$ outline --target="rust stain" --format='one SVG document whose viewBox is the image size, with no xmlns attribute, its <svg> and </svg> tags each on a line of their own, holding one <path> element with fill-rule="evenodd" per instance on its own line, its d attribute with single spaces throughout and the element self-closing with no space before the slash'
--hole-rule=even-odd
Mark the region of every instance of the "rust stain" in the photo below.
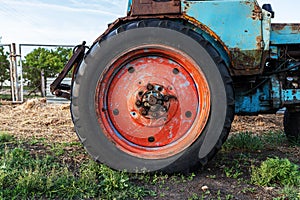
<svg viewBox="0 0 300 200">
<path fill-rule="evenodd" d="M 183 2 L 185 6 L 184 7 L 184 11 L 188 10 L 190 7 L 190 2 L 186 1 Z"/>
<path fill-rule="evenodd" d="M 282 23 L 278 24 L 280 23 L 272 23 L 272 25 L 271 26 L 273 31 L 279 31 L 284 29 L 288 24 Z"/>
<path fill-rule="evenodd" d="M 290 24 L 292 31 L 296 31 L 299 32 L 300 30 L 300 25 L 298 24 Z"/>
<path fill-rule="evenodd" d="M 261 51 L 253 50 L 246 51 L 242 51 L 238 48 L 235 48 L 231 50 L 232 55 L 232 59 L 234 63 L 233 68 L 239 70 L 249 70 L 256 69 L 260 68 L 261 55 L 262 53 Z"/>
<path fill-rule="evenodd" d="M 263 46 L 262 42 L 263 43 L 264 42 L 262 36 L 260 35 L 256 37 L 256 43 L 257 41 L 256 46 L 256 48 L 259 50 L 261 50 Z"/>
<path fill-rule="evenodd" d="M 286 29 L 290 29 L 291 31 L 291 33 L 299 33 L 300 31 L 300 24 L 284 23 L 272 23 L 271 26 L 272 30 L 276 32 L 278 32 L 282 31 Z"/>
<path fill-rule="evenodd" d="M 251 12 L 253 12 L 252 17 L 253 20 L 261 20 L 262 18 L 262 11 L 259 5 L 258 4 L 254 4 L 254 10 Z"/>
</svg>

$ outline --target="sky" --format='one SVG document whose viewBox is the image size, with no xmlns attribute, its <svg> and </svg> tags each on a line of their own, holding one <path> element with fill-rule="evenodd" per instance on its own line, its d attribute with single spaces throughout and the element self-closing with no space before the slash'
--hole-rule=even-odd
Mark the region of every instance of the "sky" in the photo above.
<svg viewBox="0 0 300 200">
<path fill-rule="evenodd" d="M 23 44 L 49 44 L 72 45 L 80 44 L 84 39 L 89 46 L 95 39 L 105 31 L 107 24 L 112 22 L 119 17 L 125 16 L 127 8 L 127 0 L 0 0 L 0 35 L 2 44 L 8 44 L 12 43 Z M 281 22 L 300 23 L 300 1 L 296 0 L 258 0 L 259 4 L 267 3 L 271 3 L 276 15 L 272 22 Z"/>
</svg>

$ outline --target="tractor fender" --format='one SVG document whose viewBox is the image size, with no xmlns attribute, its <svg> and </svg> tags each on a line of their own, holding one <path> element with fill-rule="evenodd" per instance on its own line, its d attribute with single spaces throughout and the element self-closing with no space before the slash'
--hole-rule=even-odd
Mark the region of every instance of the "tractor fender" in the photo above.
<svg viewBox="0 0 300 200">
<path fill-rule="evenodd" d="M 121 27 L 123 24 L 130 23 L 133 21 L 141 20 L 146 19 L 166 19 L 174 21 L 182 21 L 192 29 L 198 33 L 211 43 L 212 46 L 217 50 L 219 54 L 222 58 L 226 65 L 229 71 L 231 71 L 230 69 L 232 65 L 232 62 L 230 58 L 230 52 L 225 43 L 221 40 L 219 36 L 207 26 L 194 18 L 185 14 L 181 15 L 168 15 L 146 16 L 129 16 L 121 18 L 119 18 L 108 26 L 108 29 L 94 41 L 92 46 L 106 38 L 109 33 Z"/>
</svg>

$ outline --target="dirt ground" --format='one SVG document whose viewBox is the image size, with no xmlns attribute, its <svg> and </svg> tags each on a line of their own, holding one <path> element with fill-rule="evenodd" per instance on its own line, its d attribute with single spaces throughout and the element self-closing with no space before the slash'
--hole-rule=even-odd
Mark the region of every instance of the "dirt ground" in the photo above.
<svg viewBox="0 0 300 200">
<path fill-rule="evenodd" d="M 158 184 L 150 184 L 147 186 L 158 194 L 156 197 L 150 197 L 145 199 L 219 199 L 257 199 L 271 199 L 278 196 L 278 188 L 258 187 L 250 184 L 248 180 L 250 179 L 249 170 L 249 164 L 239 165 L 243 174 L 238 179 L 225 176 L 224 170 L 230 163 L 234 164 L 234 159 L 244 154 L 244 152 L 234 151 L 229 153 L 219 152 L 215 158 L 204 168 L 194 173 L 196 175 L 187 181 L 177 181 L 173 179 L 160 180 Z M 16 137 L 22 139 L 36 139 L 43 138 L 45 142 L 52 143 L 78 142 L 71 120 L 69 108 L 68 104 L 61 105 L 47 104 L 45 99 L 31 99 L 20 105 L 12 105 L 7 102 L 0 101 L 0 132 L 6 132 L 12 134 Z M 262 134 L 268 131 L 275 131 L 282 130 L 282 114 L 276 115 L 236 116 L 231 130 L 231 134 L 248 131 L 257 134 Z M 263 160 L 270 156 L 286 157 L 299 163 L 300 148 L 296 147 L 289 147 L 288 145 L 274 149 L 267 149 L 262 152 L 255 152 L 249 153 L 245 161 L 250 158 L 258 158 Z M 145 183 L 137 181 L 137 185 Z"/>
</svg>

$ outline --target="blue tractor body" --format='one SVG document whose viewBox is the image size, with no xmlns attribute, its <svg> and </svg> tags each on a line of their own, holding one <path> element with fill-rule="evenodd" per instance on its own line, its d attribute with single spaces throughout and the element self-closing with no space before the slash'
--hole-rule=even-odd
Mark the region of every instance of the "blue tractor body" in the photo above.
<svg viewBox="0 0 300 200">
<path fill-rule="evenodd" d="M 276 113 L 280 108 L 287 106 L 293 107 L 300 103 L 300 80 L 298 80 L 298 69 L 300 54 L 300 24 L 271 24 L 271 18 L 275 15 L 269 4 L 266 9 L 261 8 L 256 0 L 186 0 L 180 2 L 180 13 L 191 23 L 199 27 L 196 31 L 201 34 L 216 47 L 224 59 L 228 63 L 229 69 L 235 83 L 235 114 L 242 114 Z M 129 13 L 134 9 L 130 0 L 128 8 Z M 163 5 L 163 1 L 158 1 L 154 3 Z M 160 16 L 165 13 L 159 13 Z"/>
</svg>

